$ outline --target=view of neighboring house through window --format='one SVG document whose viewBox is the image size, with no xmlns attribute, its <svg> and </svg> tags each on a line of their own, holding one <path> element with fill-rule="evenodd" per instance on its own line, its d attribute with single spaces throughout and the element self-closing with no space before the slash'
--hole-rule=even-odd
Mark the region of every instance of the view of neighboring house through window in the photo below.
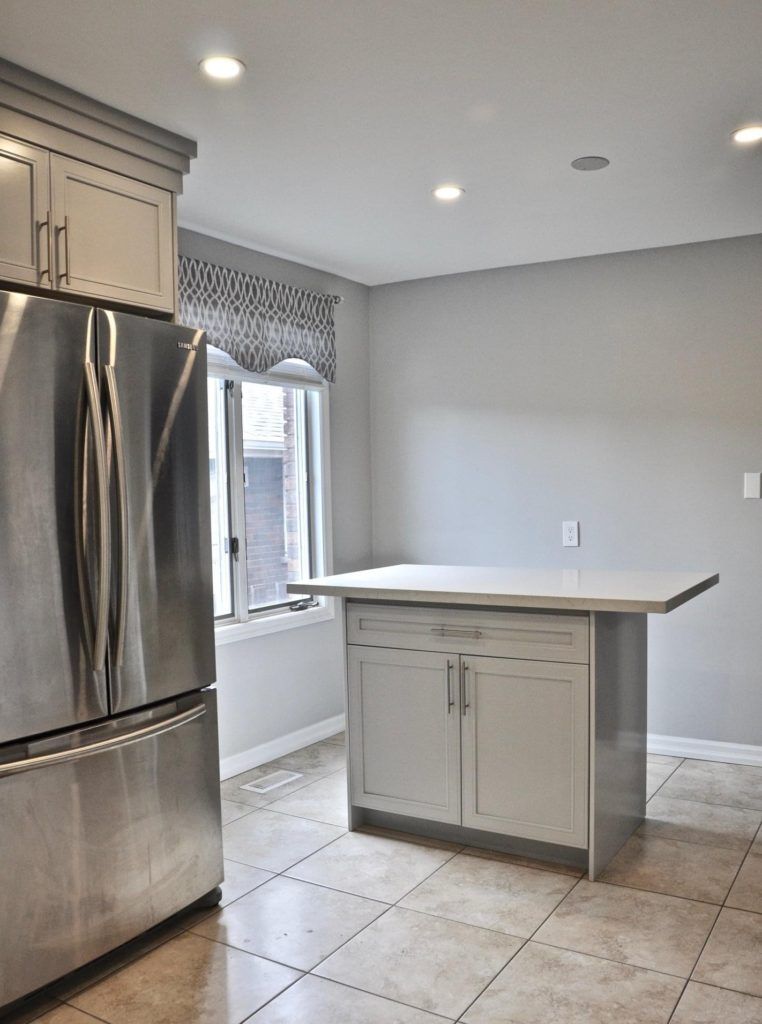
<svg viewBox="0 0 762 1024">
<path fill-rule="evenodd" d="M 217 377 L 209 377 L 207 383 L 209 427 L 209 452 L 214 610 L 215 618 L 233 615 L 233 594 L 232 561 L 229 557 L 230 541 L 230 506 L 227 407 L 226 394 L 228 382 Z"/>
<path fill-rule="evenodd" d="M 286 594 L 286 583 L 310 574 L 305 395 L 293 388 L 242 382 L 242 416 L 247 593 L 248 607 L 253 610 L 295 600 Z"/>
<path fill-rule="evenodd" d="M 268 610 L 282 609 L 300 599 L 287 595 L 286 583 L 311 575 L 315 564 L 313 545 L 320 545 L 316 505 L 322 496 L 312 493 L 312 475 L 309 462 L 318 456 L 319 404 L 324 396 L 319 388 L 250 379 L 231 380 L 211 375 L 208 381 L 209 423 L 209 456 L 215 617 L 220 621 L 242 621 Z"/>
</svg>

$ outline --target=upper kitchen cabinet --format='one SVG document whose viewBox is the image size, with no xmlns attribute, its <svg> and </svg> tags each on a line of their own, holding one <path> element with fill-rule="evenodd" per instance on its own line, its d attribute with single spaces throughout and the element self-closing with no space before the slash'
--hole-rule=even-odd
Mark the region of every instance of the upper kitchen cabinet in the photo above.
<svg viewBox="0 0 762 1024">
<path fill-rule="evenodd" d="M 54 154 L 51 158 L 52 220 L 55 239 L 55 289 L 66 292 L 171 312 L 174 308 L 174 278 L 175 250 L 172 193 L 105 170 Z"/>
<path fill-rule="evenodd" d="M 154 315 L 170 317 L 176 312 L 176 198 L 196 150 L 195 142 L 107 106 L 0 58 L 0 285 L 125 307 L 136 307 Z"/>
<path fill-rule="evenodd" d="M 0 137 L 0 277 L 6 280 L 36 286 L 42 284 L 50 285 L 49 207 L 49 154 L 44 150 L 24 144 L 13 139 Z"/>
</svg>

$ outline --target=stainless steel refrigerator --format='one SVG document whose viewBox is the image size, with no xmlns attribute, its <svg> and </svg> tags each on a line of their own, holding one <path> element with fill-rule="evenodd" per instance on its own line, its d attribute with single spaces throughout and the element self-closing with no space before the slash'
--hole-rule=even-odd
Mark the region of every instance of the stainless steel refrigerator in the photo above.
<svg viewBox="0 0 762 1024">
<path fill-rule="evenodd" d="M 216 692 L 207 688 L 215 679 L 209 497 L 205 343 L 202 333 L 151 319 L 9 292 L 0 292 L 0 1007 L 103 954 L 213 891 L 222 879 Z"/>
</svg>

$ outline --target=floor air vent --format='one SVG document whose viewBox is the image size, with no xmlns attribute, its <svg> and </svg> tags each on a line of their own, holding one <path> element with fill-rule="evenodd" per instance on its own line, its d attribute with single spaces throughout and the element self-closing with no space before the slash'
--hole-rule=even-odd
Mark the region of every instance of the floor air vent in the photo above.
<svg viewBox="0 0 762 1024">
<path fill-rule="evenodd" d="M 301 773 L 283 770 L 277 770 L 261 778 L 243 785 L 238 788 L 257 793 L 266 793 L 297 779 L 302 777 Z"/>
</svg>

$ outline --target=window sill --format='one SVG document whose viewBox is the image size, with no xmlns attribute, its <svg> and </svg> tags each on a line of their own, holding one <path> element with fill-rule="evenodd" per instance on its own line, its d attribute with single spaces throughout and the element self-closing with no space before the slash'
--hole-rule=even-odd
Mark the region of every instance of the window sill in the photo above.
<svg viewBox="0 0 762 1024">
<path fill-rule="evenodd" d="M 251 619 L 245 622 L 215 626 L 215 645 L 220 646 L 245 640 L 252 637 L 256 637 L 330 620 L 335 618 L 335 600 L 328 599 L 325 604 L 299 612 L 279 611 Z"/>
</svg>

